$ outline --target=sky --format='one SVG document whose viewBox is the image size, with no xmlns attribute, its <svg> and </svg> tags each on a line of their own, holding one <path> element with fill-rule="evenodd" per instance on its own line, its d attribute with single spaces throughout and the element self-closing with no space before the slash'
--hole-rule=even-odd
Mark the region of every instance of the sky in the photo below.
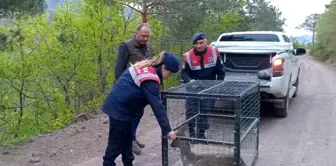
<svg viewBox="0 0 336 166">
<path fill-rule="evenodd" d="M 307 35 L 305 34 L 311 35 L 311 32 L 309 32 L 302 30 L 296 30 L 295 28 L 304 22 L 306 16 L 307 16 L 313 13 L 323 13 L 325 9 L 325 5 L 330 3 L 333 0 L 270 0 L 271 4 L 279 8 L 282 13 L 282 16 L 286 18 L 286 26 L 284 26 L 285 33 L 289 36 L 296 36 Z"/>
</svg>

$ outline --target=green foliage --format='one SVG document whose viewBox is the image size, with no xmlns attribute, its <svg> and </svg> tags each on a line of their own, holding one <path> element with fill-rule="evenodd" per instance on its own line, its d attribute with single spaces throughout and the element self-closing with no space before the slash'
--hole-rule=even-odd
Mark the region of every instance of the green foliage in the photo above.
<svg viewBox="0 0 336 166">
<path fill-rule="evenodd" d="M 246 10 L 241 12 L 245 13 L 244 14 L 244 20 L 239 28 L 244 31 L 248 30 L 257 31 L 283 31 L 283 27 L 285 23 L 286 19 L 281 17 L 282 13 L 279 9 L 272 5 L 271 5 L 270 1 L 266 0 L 247 0 Z"/>
<path fill-rule="evenodd" d="M 315 13 L 313 14 L 312 14 L 306 17 L 305 21 L 300 25 L 296 28 L 298 29 L 302 29 L 307 30 L 313 32 L 317 31 L 316 30 L 316 23 L 320 16 L 320 14 Z"/>
<path fill-rule="evenodd" d="M 28 14 L 38 14 L 43 13 L 46 7 L 46 3 L 45 0 L 5 0 L 1 0 L 0 3 L 0 18 L 3 17 L 10 16 L 14 13 L 18 12 L 25 15 Z"/>
<path fill-rule="evenodd" d="M 176 74 L 174 75 L 173 75 L 167 79 L 166 80 L 165 79 L 163 83 L 164 89 L 166 89 L 176 86 L 180 85 L 180 76 Z"/>
<path fill-rule="evenodd" d="M 294 37 L 290 37 L 290 39 L 292 42 L 295 48 L 306 48 L 309 46 L 301 42 L 295 38 Z"/>
<path fill-rule="evenodd" d="M 293 41 L 293 44 L 295 48 L 305 48 L 306 46 L 306 45 L 296 40 L 297 41 Z"/>
<path fill-rule="evenodd" d="M 313 44 L 312 43 L 308 43 L 307 45 L 306 43 L 306 48 L 308 49 L 312 49 L 313 48 Z"/>
<path fill-rule="evenodd" d="M 120 12 L 120 5 L 116 4 L 109 6 L 98 1 L 86 1 L 87 3 L 66 4 L 64 8 L 59 8 L 53 16 L 54 22 L 50 22 L 48 14 L 23 18 L 18 18 L 14 20 L 8 20 L 13 26 L 6 28 L 1 26 L 1 32 L 7 35 L 5 50 L 1 54 L 1 75 L 0 80 L 2 89 L 0 97 L 0 102 L 3 109 L 0 115 L 0 125 L 2 129 L 0 135 L 0 143 L 5 144 L 14 143 L 38 134 L 52 131 L 65 126 L 72 122 L 73 118 L 77 113 L 85 111 L 96 111 L 104 96 L 114 79 L 112 71 L 117 53 L 117 45 L 132 34 L 125 29 L 125 24 L 134 29 L 136 24 L 124 19 Z"/>
<path fill-rule="evenodd" d="M 269 24 L 268 30 L 278 30 L 283 24 L 280 18 L 281 14 L 271 6 L 261 0 L 253 2 L 254 6 L 242 0 L 213 0 L 206 2 L 199 0 L 169 0 L 134 1 L 140 6 L 147 1 L 149 8 L 138 10 L 128 19 L 124 14 L 124 4 L 130 0 L 119 1 L 74 0 L 64 4 L 63 8 L 58 8 L 54 14 L 24 15 L 17 11 L 23 7 L 13 2 L 5 1 L 8 5 L 2 8 L 14 15 L 15 19 L 2 20 L 5 26 L 0 26 L 0 145 L 14 144 L 42 133 L 52 132 L 68 125 L 73 122 L 73 118 L 80 112 L 94 113 L 103 101 L 114 80 L 114 75 L 113 71 L 119 44 L 123 41 L 134 36 L 136 26 L 145 19 L 150 24 L 152 33 L 150 42 L 152 47 L 152 54 L 157 56 L 160 51 L 168 51 L 180 56 L 182 62 L 181 54 L 192 48 L 191 39 L 193 34 L 198 31 L 202 31 L 206 33 L 210 42 L 216 39 L 221 33 L 233 31 L 248 30 L 266 30 L 261 28 Z M 176 74 L 163 82 L 164 88 L 169 88 L 180 84 L 180 76 Z M 263 20 L 263 25 L 258 28 L 253 22 Z M 246 13 L 242 11 L 246 4 L 251 5 Z M 270 15 L 273 19 L 265 19 L 265 15 Z M 253 17 L 245 14 L 253 13 Z M 34 1 L 27 1 L 24 5 Z"/>
<path fill-rule="evenodd" d="M 335 3 L 331 3 L 328 7 L 329 7 L 327 11 L 320 16 L 320 18 L 317 22 L 316 27 L 316 32 L 317 34 L 316 39 L 317 43 L 314 45 L 310 53 L 310 54 L 318 59 L 323 60 L 329 60 L 336 61 L 336 53 L 335 49 L 336 45 L 336 24 L 334 20 L 336 19 L 336 7 Z"/>
<path fill-rule="evenodd" d="M 58 93 L 51 93 L 53 87 L 51 80 L 46 78 L 47 72 L 43 66 L 44 58 L 43 54 L 38 53 L 42 50 L 40 43 L 36 39 L 36 27 L 43 23 L 45 15 L 40 15 L 40 20 L 36 20 L 32 17 L 18 18 L 10 23 L 15 26 L 8 28 L 3 28 L 8 32 L 7 45 L 5 49 L 2 53 L 1 78 L 0 76 L 1 87 L 0 102 L 3 108 L 0 117 L 0 123 L 3 131 L 0 135 L 0 140 L 3 144 L 14 143 L 25 139 L 33 135 L 37 135 L 41 132 L 48 132 L 68 124 L 72 117 L 69 107 L 65 107 L 61 98 L 56 98 L 62 95 Z M 56 112 L 58 116 L 55 116 Z"/>
<path fill-rule="evenodd" d="M 312 38 L 313 46 L 315 42 L 316 27 L 317 21 L 320 18 L 320 14 L 315 13 L 313 14 L 312 14 L 306 17 L 305 21 L 300 25 L 296 28 L 299 29 L 303 29 L 309 31 L 311 31 L 313 33 Z"/>
<path fill-rule="evenodd" d="M 236 12 L 229 12 L 218 18 L 218 20 L 214 20 L 214 17 L 210 17 L 205 20 L 205 23 L 201 24 L 203 25 L 203 28 L 207 35 L 208 40 L 212 41 L 217 40 L 217 39 L 219 36 L 218 32 L 223 32 L 221 33 L 227 32 L 231 32 L 236 30 L 240 26 L 241 22 L 244 18 L 243 16 L 238 15 L 238 13 Z"/>
</svg>

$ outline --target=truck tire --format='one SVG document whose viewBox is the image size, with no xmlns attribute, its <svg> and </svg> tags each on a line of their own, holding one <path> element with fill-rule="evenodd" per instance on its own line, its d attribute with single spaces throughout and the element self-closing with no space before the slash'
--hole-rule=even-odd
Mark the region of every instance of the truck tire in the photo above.
<svg viewBox="0 0 336 166">
<path fill-rule="evenodd" d="M 286 97 L 283 98 L 284 102 L 284 107 L 282 108 L 274 108 L 274 113 L 276 117 L 284 118 L 287 117 L 289 108 L 289 94 L 288 91 Z"/>
<path fill-rule="evenodd" d="M 292 97 L 293 98 L 297 97 L 299 88 L 299 73 L 296 80 L 296 81 L 293 86 L 297 87 L 296 88 L 296 89 Z"/>
<path fill-rule="evenodd" d="M 291 78 L 290 76 L 289 85 L 287 91 L 286 96 L 282 98 L 284 105 L 284 107 L 282 108 L 274 108 L 274 113 L 276 117 L 285 118 L 287 117 L 289 108 L 289 104 L 290 96 L 289 98 L 290 86 Z"/>
</svg>

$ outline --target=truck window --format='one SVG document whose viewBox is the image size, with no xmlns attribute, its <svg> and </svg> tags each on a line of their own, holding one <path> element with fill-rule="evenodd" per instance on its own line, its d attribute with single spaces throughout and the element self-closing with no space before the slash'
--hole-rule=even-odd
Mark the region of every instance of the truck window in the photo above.
<svg viewBox="0 0 336 166">
<path fill-rule="evenodd" d="M 285 35 L 283 35 L 285 41 L 289 43 L 291 42 L 289 38 Z"/>
<path fill-rule="evenodd" d="M 234 34 L 230 35 L 225 35 L 220 38 L 220 41 L 254 41 L 261 42 L 259 41 L 270 42 L 280 42 L 280 41 L 277 35 L 273 34 Z"/>
<path fill-rule="evenodd" d="M 282 35 L 285 42 L 289 42 L 285 35 Z"/>
</svg>

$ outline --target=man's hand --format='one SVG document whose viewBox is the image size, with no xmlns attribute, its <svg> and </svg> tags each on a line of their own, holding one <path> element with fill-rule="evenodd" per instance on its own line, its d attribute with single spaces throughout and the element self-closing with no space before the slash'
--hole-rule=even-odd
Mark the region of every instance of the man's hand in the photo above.
<svg viewBox="0 0 336 166">
<path fill-rule="evenodd" d="M 169 136 L 171 140 L 175 140 L 176 138 L 176 132 L 175 131 L 171 131 L 168 135 Z"/>
</svg>

